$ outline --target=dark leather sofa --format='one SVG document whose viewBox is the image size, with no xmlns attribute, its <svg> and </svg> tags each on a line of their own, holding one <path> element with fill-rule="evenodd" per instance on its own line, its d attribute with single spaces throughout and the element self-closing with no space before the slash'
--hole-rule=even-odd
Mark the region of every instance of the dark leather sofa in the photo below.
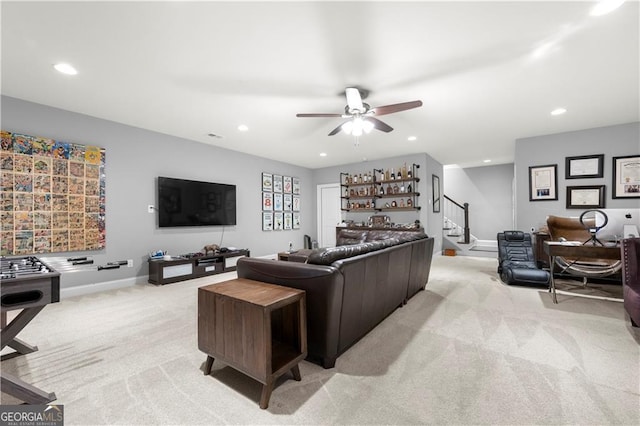
<svg viewBox="0 0 640 426">
<path fill-rule="evenodd" d="M 632 326 L 636 327 L 640 327 L 640 269 L 639 265 L 640 261 L 640 238 L 630 238 L 622 240 L 621 249 L 623 285 L 623 304 L 625 309 L 629 315 Z"/>
<path fill-rule="evenodd" d="M 302 289 L 306 291 L 308 358 L 319 363 L 325 368 L 333 368 L 337 358 L 384 319 L 424 287 L 428 280 L 432 257 L 434 240 L 423 233 L 395 231 L 351 231 L 346 229 L 338 237 L 339 246 L 312 250 L 306 263 L 244 257 L 238 260 L 237 267 L 238 277 Z"/>
</svg>

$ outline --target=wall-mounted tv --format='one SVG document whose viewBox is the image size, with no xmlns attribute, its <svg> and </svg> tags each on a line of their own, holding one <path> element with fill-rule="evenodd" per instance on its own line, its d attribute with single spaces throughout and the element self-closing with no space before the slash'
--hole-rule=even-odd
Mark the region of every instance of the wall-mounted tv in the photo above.
<svg viewBox="0 0 640 426">
<path fill-rule="evenodd" d="M 158 177 L 157 181 L 158 193 L 158 221 L 159 227 L 236 225 L 236 185 L 215 183 L 165 177 Z"/>
</svg>

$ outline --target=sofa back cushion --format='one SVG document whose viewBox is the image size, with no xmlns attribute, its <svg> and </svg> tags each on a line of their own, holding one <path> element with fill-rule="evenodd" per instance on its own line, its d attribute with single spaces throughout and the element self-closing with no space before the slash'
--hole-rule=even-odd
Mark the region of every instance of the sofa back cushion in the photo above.
<svg viewBox="0 0 640 426">
<path fill-rule="evenodd" d="M 307 263 L 319 265 L 330 265 L 335 261 L 367 253 L 387 247 L 394 242 L 397 244 L 399 240 L 386 240 L 384 241 L 376 241 L 357 244 L 352 244 L 314 250 L 308 257 Z"/>
<path fill-rule="evenodd" d="M 366 236 L 368 231 L 358 230 L 341 229 L 338 234 L 336 241 L 337 246 L 349 245 L 358 244 L 365 242 Z"/>
</svg>

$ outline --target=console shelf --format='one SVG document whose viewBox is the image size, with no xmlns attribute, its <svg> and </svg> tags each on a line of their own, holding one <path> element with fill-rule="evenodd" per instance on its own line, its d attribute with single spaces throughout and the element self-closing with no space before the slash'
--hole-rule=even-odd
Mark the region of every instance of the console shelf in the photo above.
<svg viewBox="0 0 640 426">
<path fill-rule="evenodd" d="M 240 249 L 212 255 L 198 256 L 182 256 L 174 257 L 170 260 L 158 259 L 149 259 L 149 283 L 161 285 L 232 271 L 236 270 L 236 263 L 239 257 L 251 256 L 249 249 Z"/>
</svg>

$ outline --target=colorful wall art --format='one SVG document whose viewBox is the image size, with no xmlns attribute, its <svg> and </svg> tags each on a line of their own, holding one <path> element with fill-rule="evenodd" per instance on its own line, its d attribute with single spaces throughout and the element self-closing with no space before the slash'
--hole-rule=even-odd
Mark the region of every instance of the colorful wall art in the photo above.
<svg viewBox="0 0 640 426">
<path fill-rule="evenodd" d="M 1 221 L 0 236 L 0 255 L 21 255 L 41 253 L 95 250 L 105 248 L 105 150 L 99 147 L 58 141 L 51 139 L 26 135 L 2 130 L 0 156 L 0 217 Z"/>
</svg>

